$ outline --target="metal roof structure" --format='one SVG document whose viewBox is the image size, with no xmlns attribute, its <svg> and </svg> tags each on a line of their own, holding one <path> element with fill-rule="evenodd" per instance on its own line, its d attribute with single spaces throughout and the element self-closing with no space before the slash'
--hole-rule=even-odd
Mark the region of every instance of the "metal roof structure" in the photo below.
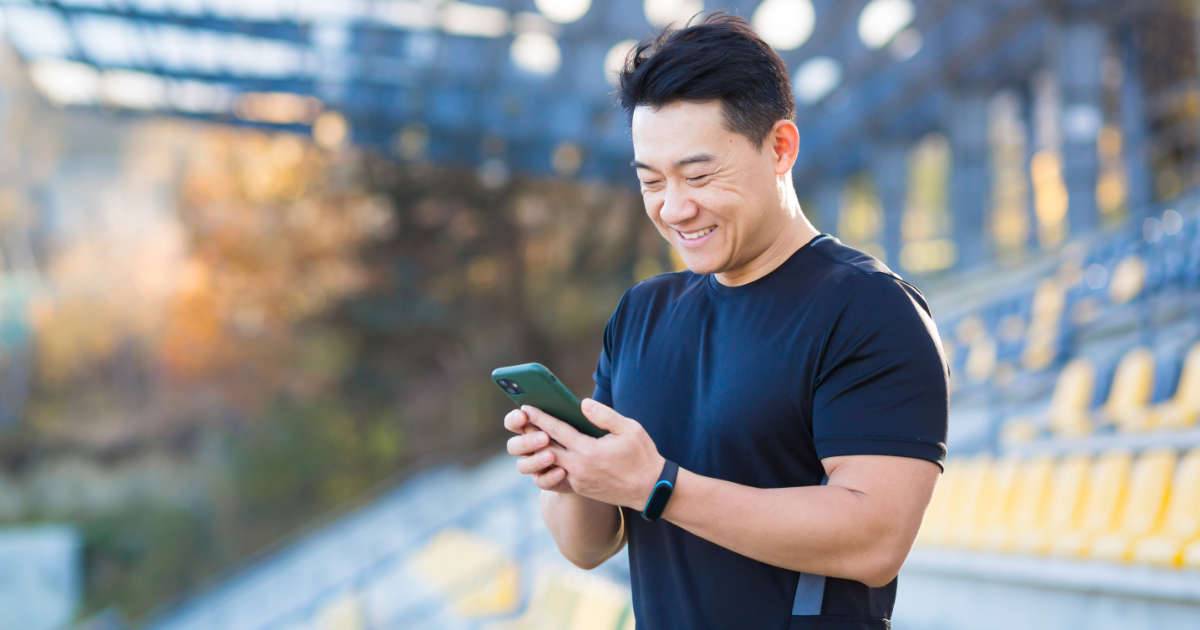
<svg viewBox="0 0 1200 630">
<path fill-rule="evenodd" d="M 478 167 L 503 175 L 514 172 L 633 184 L 628 122 L 615 104 L 610 76 L 632 43 L 699 11 L 720 9 L 744 16 L 778 49 L 793 72 L 802 147 L 795 171 L 803 196 L 830 197 L 853 173 L 867 171 L 878 181 L 903 170 L 904 157 L 889 149 L 909 147 L 925 133 L 946 133 L 964 180 L 951 184 L 950 205 L 976 227 L 983 225 L 986 155 L 972 172 L 970 154 L 986 152 L 986 98 L 1004 89 L 1029 97 L 1036 74 L 1050 72 L 1063 94 L 1062 127 L 1084 140 L 1076 157 L 1065 149 L 1064 173 L 1069 191 L 1094 187 L 1095 168 L 1082 156 L 1096 147 L 1094 137 L 1102 118 L 1100 77 L 1109 39 L 1121 44 L 1130 17 L 1160 3 L 1089 0 L 653 0 L 0 0 L 4 32 L 27 66 L 34 83 L 51 100 L 66 106 L 153 112 L 223 122 L 309 131 L 329 145 L 348 140 L 399 159 Z M 1072 195 L 1071 231 L 1090 231 L 1097 225 L 1095 203 Z M 987 248 L 971 246 L 981 236 L 957 234 L 967 264 L 987 258 Z M 898 191 L 880 190 L 886 217 L 897 213 Z M 1145 204 L 1144 184 L 1133 183 L 1131 205 Z M 899 239 L 898 214 L 884 240 Z M 1136 127 L 1145 118 L 1134 111 L 1125 122 Z M 1137 140 L 1140 130 L 1124 128 L 1125 138 Z"/>
<path fill-rule="evenodd" d="M 150 110 L 226 121 L 310 125 L 319 110 L 335 110 L 346 117 L 354 141 L 400 154 L 421 155 L 420 146 L 400 147 L 396 135 L 417 128 L 429 138 L 426 157 L 433 160 L 471 163 L 498 156 L 519 170 L 549 172 L 555 147 L 572 142 L 582 151 L 582 174 L 606 177 L 627 172 L 627 124 L 614 105 L 604 63 L 616 45 L 652 35 L 658 26 L 646 16 L 654 11 L 681 19 L 697 8 L 720 8 L 752 18 L 763 4 L 791 4 L 778 14 L 795 19 L 795 6 L 809 7 L 811 36 L 782 55 L 797 74 L 807 71 L 798 121 L 807 143 L 798 170 L 828 165 L 827 147 L 842 144 L 865 129 L 910 136 L 925 128 L 936 128 L 944 110 L 946 76 L 1018 79 L 1036 66 L 1049 15 L 1037 0 L 1000 0 L 985 2 L 800 0 L 788 3 L 738 0 L 711 7 L 695 1 L 477 0 L 470 2 L 427 0 L 254 0 L 85 0 L 3 1 L 7 35 L 51 97 L 64 103 Z M 884 34 L 868 44 L 861 35 L 872 4 Z M 854 166 L 860 151 L 839 151 L 835 166 Z M 586 11 L 565 24 L 552 20 L 564 11 Z M 785 39 L 805 26 L 780 29 Z M 288 101 L 282 94 L 316 99 Z"/>
</svg>

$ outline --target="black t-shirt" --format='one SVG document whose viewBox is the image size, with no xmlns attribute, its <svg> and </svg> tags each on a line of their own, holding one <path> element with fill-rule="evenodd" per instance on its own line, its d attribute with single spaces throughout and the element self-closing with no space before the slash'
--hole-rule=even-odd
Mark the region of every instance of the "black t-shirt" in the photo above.
<svg viewBox="0 0 1200 630">
<path fill-rule="evenodd" d="M 712 276 L 685 271 L 660 275 L 637 284 L 624 294 L 606 326 L 593 397 L 643 424 L 662 455 L 695 473 L 763 489 L 823 484 L 822 457 L 874 453 L 919 458 L 941 465 L 946 453 L 948 375 L 938 335 L 923 295 L 877 260 L 823 233 L 795 252 L 781 266 L 756 281 L 735 288 L 722 285 Z M 649 523 L 627 508 L 625 514 L 635 616 L 639 629 L 702 628 L 887 628 L 894 603 L 897 582 L 875 589 L 855 581 L 809 575 L 765 564 L 711 543 L 663 520 Z"/>
</svg>

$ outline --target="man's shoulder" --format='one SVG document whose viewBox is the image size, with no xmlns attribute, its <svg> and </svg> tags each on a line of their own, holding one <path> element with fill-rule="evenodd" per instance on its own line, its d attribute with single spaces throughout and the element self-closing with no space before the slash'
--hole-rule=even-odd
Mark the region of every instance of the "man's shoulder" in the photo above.
<svg viewBox="0 0 1200 630">
<path fill-rule="evenodd" d="M 825 283 L 828 293 L 841 298 L 835 301 L 851 307 L 858 306 L 857 310 L 874 310 L 881 306 L 888 305 L 893 306 L 911 299 L 928 313 L 929 307 L 920 290 L 873 255 L 845 244 L 835 238 L 827 238 L 818 244 L 817 250 L 827 264 Z"/>
<path fill-rule="evenodd" d="M 880 275 L 898 278 L 900 277 L 882 261 L 869 253 L 843 243 L 835 237 L 827 237 L 814 244 L 814 249 L 823 259 L 826 265 L 828 274 L 835 279 L 850 278 L 862 278 Z"/>
</svg>

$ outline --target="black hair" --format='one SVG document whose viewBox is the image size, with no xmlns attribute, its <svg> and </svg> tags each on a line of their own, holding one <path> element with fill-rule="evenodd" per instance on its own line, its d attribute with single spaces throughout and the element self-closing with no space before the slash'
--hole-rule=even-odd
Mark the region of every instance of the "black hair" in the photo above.
<svg viewBox="0 0 1200 630">
<path fill-rule="evenodd" d="M 777 53 L 757 35 L 744 18 L 714 11 L 695 24 L 690 23 L 679 29 L 666 28 L 655 38 L 641 42 L 629 53 L 619 77 L 619 98 L 621 106 L 630 117 L 637 106 L 648 105 L 657 108 L 676 101 L 701 102 L 715 100 L 721 101 L 727 128 L 752 140 L 759 147 L 777 121 L 795 117 L 795 104 L 786 65 Z"/>
</svg>

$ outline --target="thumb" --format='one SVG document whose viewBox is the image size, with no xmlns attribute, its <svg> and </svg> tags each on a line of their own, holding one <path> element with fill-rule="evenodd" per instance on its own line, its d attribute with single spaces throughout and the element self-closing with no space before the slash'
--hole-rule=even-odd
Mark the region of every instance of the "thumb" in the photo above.
<svg viewBox="0 0 1200 630">
<path fill-rule="evenodd" d="M 613 433 L 621 433 L 626 427 L 629 420 L 610 407 L 591 398 L 585 398 L 581 403 L 581 410 L 587 418 L 597 426 Z"/>
</svg>

